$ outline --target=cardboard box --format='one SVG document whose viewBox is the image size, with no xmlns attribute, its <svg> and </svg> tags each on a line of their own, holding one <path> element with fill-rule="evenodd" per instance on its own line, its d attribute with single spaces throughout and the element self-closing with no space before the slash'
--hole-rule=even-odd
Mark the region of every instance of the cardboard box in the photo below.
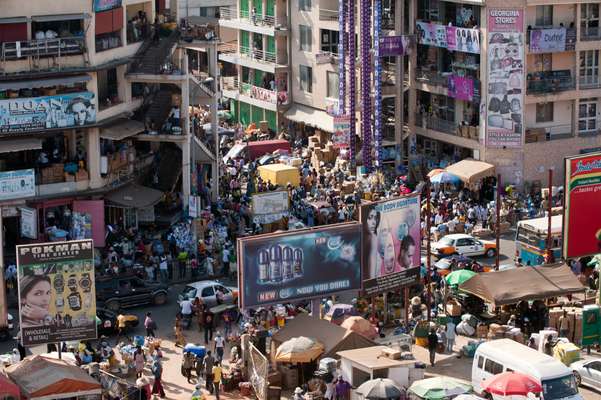
<svg viewBox="0 0 601 400">
<path fill-rule="evenodd" d="M 446 305 L 446 314 L 450 316 L 460 316 L 461 314 L 461 306 L 458 302 L 454 301 L 449 301 Z"/>
</svg>

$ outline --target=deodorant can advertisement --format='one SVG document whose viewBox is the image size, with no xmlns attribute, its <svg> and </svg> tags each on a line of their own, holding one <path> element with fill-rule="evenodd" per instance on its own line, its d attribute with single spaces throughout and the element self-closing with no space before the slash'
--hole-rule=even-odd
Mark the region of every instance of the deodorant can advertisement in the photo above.
<svg viewBox="0 0 601 400">
<path fill-rule="evenodd" d="M 352 222 L 311 229 L 298 230 L 282 233 L 261 235 L 238 239 L 237 244 L 239 267 L 240 306 L 245 308 L 281 302 L 322 297 L 344 291 L 361 289 L 361 223 Z"/>
</svg>

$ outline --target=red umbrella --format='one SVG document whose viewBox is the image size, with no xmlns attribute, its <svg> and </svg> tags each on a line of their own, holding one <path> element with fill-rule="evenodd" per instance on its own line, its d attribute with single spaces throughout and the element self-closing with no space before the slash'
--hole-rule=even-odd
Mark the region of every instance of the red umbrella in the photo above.
<svg viewBox="0 0 601 400">
<path fill-rule="evenodd" d="M 513 372 L 504 372 L 490 378 L 483 382 L 483 387 L 485 391 L 489 393 L 503 396 L 520 395 L 524 396 L 531 392 L 532 393 L 540 393 L 542 389 L 541 385 L 533 378 L 525 374 Z"/>
</svg>

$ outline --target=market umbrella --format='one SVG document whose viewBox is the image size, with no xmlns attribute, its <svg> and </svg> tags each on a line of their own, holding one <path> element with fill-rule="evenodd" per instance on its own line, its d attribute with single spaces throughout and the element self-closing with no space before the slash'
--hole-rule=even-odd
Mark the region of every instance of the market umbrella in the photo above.
<svg viewBox="0 0 601 400">
<path fill-rule="evenodd" d="M 380 378 L 376 379 L 370 380 L 361 385 L 356 389 L 356 393 L 362 395 L 366 399 L 374 400 L 397 399 L 404 397 L 404 391 L 397 386 L 391 379 L 385 379 Z"/>
<path fill-rule="evenodd" d="M 367 320 L 362 317 L 358 316 L 352 316 L 342 321 L 341 327 L 359 334 L 368 338 L 368 339 L 372 339 L 377 338 L 378 334 L 374 326 Z"/>
<path fill-rule="evenodd" d="M 431 178 L 441 173 L 445 172 L 445 170 L 440 168 L 436 168 L 432 170 L 426 175 L 430 178 Z"/>
<path fill-rule="evenodd" d="M 461 182 L 461 179 L 457 176 L 448 172 L 445 171 L 438 174 L 432 177 L 430 180 L 431 183 L 442 184 L 450 183 L 453 184 L 457 184 Z"/>
<path fill-rule="evenodd" d="M 470 270 L 461 269 L 463 270 L 457 270 L 452 272 L 446 276 L 446 281 L 448 285 L 453 286 L 458 286 L 463 283 L 472 278 L 476 273 Z"/>
<path fill-rule="evenodd" d="M 430 378 L 421 380 L 414 382 L 408 390 L 421 398 L 429 400 L 435 400 L 442 399 L 446 397 L 453 396 L 470 392 L 472 389 L 471 385 L 456 379 L 444 376 Z"/>
<path fill-rule="evenodd" d="M 276 361 L 280 362 L 299 363 L 306 363 L 314 360 L 323 353 L 324 349 L 323 345 L 313 339 L 302 336 L 300 337 L 292 338 L 282 343 L 276 350 Z"/>
<path fill-rule="evenodd" d="M 601 269 L 601 254 L 596 254 L 598 255 L 593 256 L 591 260 L 587 263 L 587 266 L 594 266 L 597 270 Z"/>
<path fill-rule="evenodd" d="M 533 378 L 525 374 L 514 372 L 503 372 L 492 377 L 484 381 L 482 385 L 483 389 L 487 392 L 495 395 L 506 396 L 511 396 L 515 395 L 520 396 L 525 396 L 529 393 L 540 393 L 542 389 L 541 385 Z"/>
</svg>

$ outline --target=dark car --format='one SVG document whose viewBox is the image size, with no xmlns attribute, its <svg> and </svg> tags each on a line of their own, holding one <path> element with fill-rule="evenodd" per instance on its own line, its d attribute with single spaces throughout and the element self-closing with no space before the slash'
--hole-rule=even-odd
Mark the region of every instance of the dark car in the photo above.
<svg viewBox="0 0 601 400">
<path fill-rule="evenodd" d="M 104 308 L 96 308 L 96 314 L 99 321 L 98 328 L 97 328 L 99 336 L 106 335 L 104 336 L 109 336 L 117 332 L 117 313 Z M 134 328 L 138 326 L 139 322 L 138 318 L 135 315 L 125 314 L 126 325 L 128 329 Z"/>
<path fill-rule="evenodd" d="M 100 278 L 96 280 L 96 294 L 98 303 L 110 311 L 117 312 L 122 308 L 130 307 L 149 304 L 161 305 L 167 303 L 168 288 L 164 284 L 146 281 L 136 276 L 128 275 L 129 276 L 107 277 Z"/>
</svg>

